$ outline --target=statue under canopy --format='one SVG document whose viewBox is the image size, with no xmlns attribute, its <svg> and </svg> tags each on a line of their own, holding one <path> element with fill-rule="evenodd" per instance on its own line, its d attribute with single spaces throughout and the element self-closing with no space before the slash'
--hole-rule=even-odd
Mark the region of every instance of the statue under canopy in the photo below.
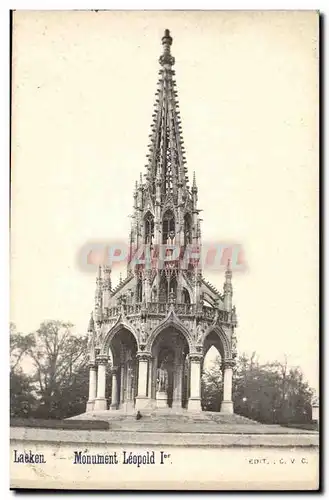
<svg viewBox="0 0 329 500">
<path fill-rule="evenodd" d="M 165 369 L 164 364 L 162 361 L 160 368 L 157 369 L 157 392 L 167 392 L 168 386 L 168 372 L 166 368 Z"/>
</svg>

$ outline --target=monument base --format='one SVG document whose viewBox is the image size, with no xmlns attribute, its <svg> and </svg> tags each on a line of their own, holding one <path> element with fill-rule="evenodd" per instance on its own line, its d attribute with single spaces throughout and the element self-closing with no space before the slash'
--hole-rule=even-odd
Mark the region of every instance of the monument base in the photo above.
<svg viewBox="0 0 329 500">
<path fill-rule="evenodd" d="M 87 402 L 86 408 L 86 412 L 90 412 L 94 410 L 94 400 L 91 400 Z"/>
<path fill-rule="evenodd" d="M 166 392 L 160 391 L 159 390 L 156 394 L 156 398 L 157 408 L 167 408 L 168 404 L 167 403 L 167 396 Z"/>
<path fill-rule="evenodd" d="M 96 398 L 94 403 L 94 407 L 93 409 L 94 411 L 98 411 L 107 410 L 107 400 L 104 398 Z"/>
<path fill-rule="evenodd" d="M 172 408 L 175 409 L 183 409 L 182 407 L 182 403 L 181 399 L 174 399 L 172 403 Z"/>
<path fill-rule="evenodd" d="M 233 402 L 231 401 L 225 401 L 223 400 L 221 404 L 220 412 L 222 413 L 229 414 L 233 414 L 234 412 L 233 406 Z"/>
<path fill-rule="evenodd" d="M 133 401 L 127 401 L 123 403 L 120 408 L 121 409 L 126 413 L 134 413 L 135 410 L 134 403 Z"/>
<path fill-rule="evenodd" d="M 135 406 L 135 410 L 139 410 L 143 409 L 151 407 L 150 406 L 150 398 L 146 397 L 136 397 Z"/>
<path fill-rule="evenodd" d="M 194 411 L 201 412 L 202 410 L 201 403 L 201 399 L 199 398 L 189 398 L 188 403 L 188 410 L 190 411 Z"/>
</svg>

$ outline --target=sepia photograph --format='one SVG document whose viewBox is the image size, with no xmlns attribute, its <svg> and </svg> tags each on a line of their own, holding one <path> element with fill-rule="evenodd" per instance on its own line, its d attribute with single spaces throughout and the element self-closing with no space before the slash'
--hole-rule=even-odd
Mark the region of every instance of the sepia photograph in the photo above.
<svg viewBox="0 0 329 500">
<path fill-rule="evenodd" d="M 319 487 L 319 365 L 320 359 L 319 274 L 319 12 L 310 10 L 255 11 L 215 11 L 15 10 L 11 18 L 11 106 L 10 341 L 10 489 L 81 490 L 316 491 Z"/>
</svg>

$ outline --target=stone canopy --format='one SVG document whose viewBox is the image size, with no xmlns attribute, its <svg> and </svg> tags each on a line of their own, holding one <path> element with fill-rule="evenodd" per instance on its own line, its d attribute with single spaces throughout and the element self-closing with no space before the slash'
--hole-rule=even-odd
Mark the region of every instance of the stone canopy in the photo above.
<svg viewBox="0 0 329 500">
<path fill-rule="evenodd" d="M 235 328 L 237 324 L 236 311 L 232 304 L 233 289 L 230 261 L 227 265 L 222 293 L 204 279 L 197 251 L 202 247 L 198 200 L 198 190 L 194 174 L 191 188 L 189 187 L 176 87 L 174 66 L 175 60 L 171 53 L 172 37 L 167 29 L 162 40 L 163 52 L 159 59 L 160 67 L 145 179 L 136 182 L 131 231 L 129 237 L 130 251 L 126 277 L 113 289 L 111 279 L 111 266 L 105 265 L 99 266 L 96 282 L 95 303 L 88 328 L 90 369 L 88 411 L 102 411 L 108 407 L 105 397 L 107 363 L 112 362 L 112 392 L 110 409 L 179 408 L 201 412 L 201 380 L 204 357 L 211 346 L 215 346 L 221 355 L 224 381 L 222 412 L 233 413 L 232 392 L 232 371 L 236 354 Z M 145 260 L 133 258 L 138 252 Z M 147 262 L 145 256 L 152 256 Z"/>
</svg>

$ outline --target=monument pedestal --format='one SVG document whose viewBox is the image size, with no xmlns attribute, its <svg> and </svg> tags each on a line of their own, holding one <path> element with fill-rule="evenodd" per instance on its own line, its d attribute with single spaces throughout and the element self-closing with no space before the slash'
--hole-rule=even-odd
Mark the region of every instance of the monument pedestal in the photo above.
<svg viewBox="0 0 329 500">
<path fill-rule="evenodd" d="M 174 399 L 172 403 L 172 408 L 175 409 L 182 409 L 182 401 L 179 399 Z"/>
<path fill-rule="evenodd" d="M 122 405 L 121 408 L 123 412 L 130 414 L 135 412 L 134 403 L 134 401 L 128 400 L 129 401 L 125 401 Z"/>
<path fill-rule="evenodd" d="M 228 400 L 227 401 L 223 400 L 221 404 L 220 413 L 229 414 L 233 414 L 234 412 L 233 406 L 233 402 Z"/>
<path fill-rule="evenodd" d="M 90 412 L 94 410 L 94 406 L 95 402 L 94 400 L 91 400 L 87 402 L 86 411 L 86 412 Z"/>
<path fill-rule="evenodd" d="M 96 411 L 100 411 L 107 410 L 107 400 L 104 398 L 96 398 L 94 403 L 94 407 L 93 410 Z"/>
<path fill-rule="evenodd" d="M 150 407 L 150 398 L 146 397 L 138 397 L 137 395 L 135 403 L 135 409 L 138 410 L 144 409 Z"/>
<path fill-rule="evenodd" d="M 157 409 L 158 408 L 167 408 L 167 393 L 163 391 L 158 391 L 156 394 Z"/>
<path fill-rule="evenodd" d="M 188 401 L 188 405 L 187 409 L 190 411 L 192 411 L 201 412 L 202 410 L 201 404 L 201 400 L 199 397 L 195 397 L 195 398 L 190 397 Z"/>
</svg>

